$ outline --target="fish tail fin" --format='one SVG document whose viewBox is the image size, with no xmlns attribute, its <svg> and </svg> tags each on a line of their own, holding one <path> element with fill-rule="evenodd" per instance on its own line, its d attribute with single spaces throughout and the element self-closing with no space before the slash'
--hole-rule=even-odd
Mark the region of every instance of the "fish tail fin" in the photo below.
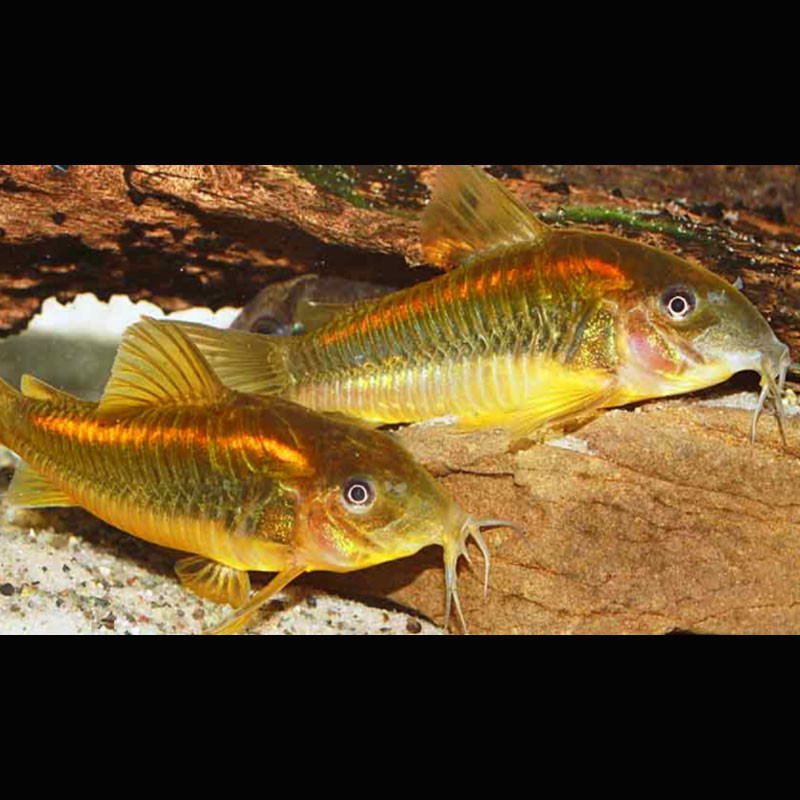
<svg viewBox="0 0 800 800">
<path fill-rule="evenodd" d="M 25 428 L 26 420 L 24 401 L 44 401 L 72 409 L 95 404 L 81 400 L 30 375 L 24 374 L 21 379 L 19 391 L 0 378 L 0 443 L 13 449 L 13 441 L 15 434 Z"/>
<path fill-rule="evenodd" d="M 4 380 L 0 377 L 0 444 L 5 444 L 8 439 L 8 434 L 17 415 L 17 405 L 21 394 Z"/>
<path fill-rule="evenodd" d="M 181 322 L 163 323 L 178 327 L 190 338 L 220 380 L 229 388 L 237 391 L 265 395 L 283 395 L 292 384 L 291 365 L 293 349 L 298 340 L 294 338 L 275 337 L 230 330 L 219 329 L 195 323 Z"/>
</svg>

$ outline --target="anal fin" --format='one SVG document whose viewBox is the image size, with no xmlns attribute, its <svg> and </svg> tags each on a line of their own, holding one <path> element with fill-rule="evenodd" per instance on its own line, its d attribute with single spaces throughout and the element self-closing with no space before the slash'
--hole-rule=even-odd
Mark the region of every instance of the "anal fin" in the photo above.
<svg viewBox="0 0 800 800">
<path fill-rule="evenodd" d="M 23 462 L 16 470 L 7 494 L 7 501 L 10 506 L 21 508 L 76 507 L 76 502 L 46 478 L 42 476 L 27 464 Z"/>
<path fill-rule="evenodd" d="M 238 609 L 247 602 L 250 594 L 250 581 L 248 572 L 232 568 L 200 556 L 192 556 L 178 561 L 175 566 L 175 570 L 183 586 L 200 597 L 222 604 L 227 604 Z"/>
</svg>

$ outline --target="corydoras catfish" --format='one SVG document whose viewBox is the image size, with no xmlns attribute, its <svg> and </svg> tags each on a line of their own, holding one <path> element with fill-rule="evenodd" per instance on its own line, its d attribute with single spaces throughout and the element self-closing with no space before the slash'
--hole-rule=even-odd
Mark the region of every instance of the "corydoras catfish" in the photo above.
<svg viewBox="0 0 800 800">
<path fill-rule="evenodd" d="M 78 400 L 31 377 L 23 377 L 22 394 L 0 381 L 0 440 L 25 460 L 9 487 L 9 504 L 21 507 L 82 506 L 106 522 L 139 538 L 191 554 L 177 563 L 176 572 L 185 586 L 200 596 L 236 607 L 236 613 L 212 633 L 234 633 L 258 608 L 299 575 L 316 570 L 348 572 L 410 556 L 431 543 L 445 548 L 448 618 L 453 601 L 463 621 L 456 586 L 456 565 L 472 536 L 488 558 L 479 523 L 463 512 L 434 480 L 393 437 L 352 422 L 319 414 L 283 399 L 249 396 L 224 387 L 180 328 L 146 319 L 128 330 L 119 349 L 112 376 L 100 404 Z M 279 573 L 267 586 L 251 598 L 249 570 Z"/>
<path fill-rule="evenodd" d="M 723 382 L 736 372 L 754 370 L 761 375 L 762 391 L 752 431 L 769 395 L 773 398 L 783 433 L 782 391 L 790 361 L 788 347 L 779 342 L 761 314 L 738 289 L 707 269 L 660 250 L 609 234 L 549 228 L 492 177 L 470 166 L 446 165 L 441 169 L 431 202 L 422 219 L 422 244 L 428 261 L 451 270 L 440 277 L 381 299 L 351 306 L 318 330 L 289 341 L 187 326 L 186 330 L 227 385 L 257 393 L 281 395 L 318 410 L 343 412 L 380 425 L 451 417 L 461 428 L 503 427 L 520 436 L 606 408 L 688 392 Z"/>
</svg>

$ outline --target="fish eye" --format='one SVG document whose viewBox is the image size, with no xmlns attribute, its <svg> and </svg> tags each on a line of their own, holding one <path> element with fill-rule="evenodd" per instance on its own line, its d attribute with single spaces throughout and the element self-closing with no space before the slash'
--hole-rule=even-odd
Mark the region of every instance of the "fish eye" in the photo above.
<svg viewBox="0 0 800 800">
<path fill-rule="evenodd" d="M 680 321 L 685 319 L 695 310 L 697 303 L 696 294 L 692 291 L 683 287 L 673 287 L 665 292 L 661 300 L 662 307 L 667 316 L 676 321 Z"/>
<path fill-rule="evenodd" d="M 251 326 L 251 331 L 255 333 L 266 335 L 282 335 L 283 327 L 279 321 L 270 316 L 261 316 Z"/>
<path fill-rule="evenodd" d="M 355 511 L 364 511 L 371 507 L 375 502 L 376 494 L 373 483 L 367 479 L 363 478 L 353 478 L 346 483 L 342 490 L 342 500 L 346 508 Z"/>
</svg>

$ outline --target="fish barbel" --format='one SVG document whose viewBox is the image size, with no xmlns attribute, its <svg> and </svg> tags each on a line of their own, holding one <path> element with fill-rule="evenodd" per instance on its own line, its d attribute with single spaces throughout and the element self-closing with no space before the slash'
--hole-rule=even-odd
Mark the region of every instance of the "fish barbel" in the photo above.
<svg viewBox="0 0 800 800">
<path fill-rule="evenodd" d="M 147 541 L 192 554 L 178 562 L 176 571 L 184 586 L 201 596 L 239 609 L 213 633 L 234 633 L 273 595 L 303 573 L 319 570 L 345 573 L 409 556 L 434 543 L 445 548 L 448 620 L 452 602 L 463 619 L 456 586 L 456 566 L 472 536 L 486 557 L 488 586 L 488 551 L 477 521 L 465 514 L 403 447 L 390 436 L 346 420 L 326 417 L 283 399 L 248 396 L 223 386 L 182 331 L 148 319 L 128 329 L 119 350 L 112 375 L 100 404 L 81 401 L 26 375 L 20 393 L 0 381 L 0 440 L 25 460 L 9 488 L 9 505 L 21 507 L 82 506 L 106 522 Z M 249 570 L 279 573 L 267 587 L 251 598 Z"/>
<path fill-rule="evenodd" d="M 763 317 L 741 292 L 710 271 L 663 251 L 615 236 L 576 229 L 557 230 L 543 224 L 498 182 L 479 170 L 463 165 L 444 165 L 421 225 L 426 260 L 452 270 L 441 277 L 378 300 L 353 305 L 320 329 L 289 341 L 187 325 L 186 329 L 222 380 L 234 388 L 265 394 L 280 394 L 314 409 L 343 412 L 380 425 L 451 417 L 462 428 L 505 427 L 519 436 L 605 408 L 692 391 L 722 382 L 741 370 L 760 373 L 763 387 L 752 430 L 769 395 L 773 398 L 783 434 L 782 391 L 790 361 L 788 347 L 779 342 Z"/>
</svg>

